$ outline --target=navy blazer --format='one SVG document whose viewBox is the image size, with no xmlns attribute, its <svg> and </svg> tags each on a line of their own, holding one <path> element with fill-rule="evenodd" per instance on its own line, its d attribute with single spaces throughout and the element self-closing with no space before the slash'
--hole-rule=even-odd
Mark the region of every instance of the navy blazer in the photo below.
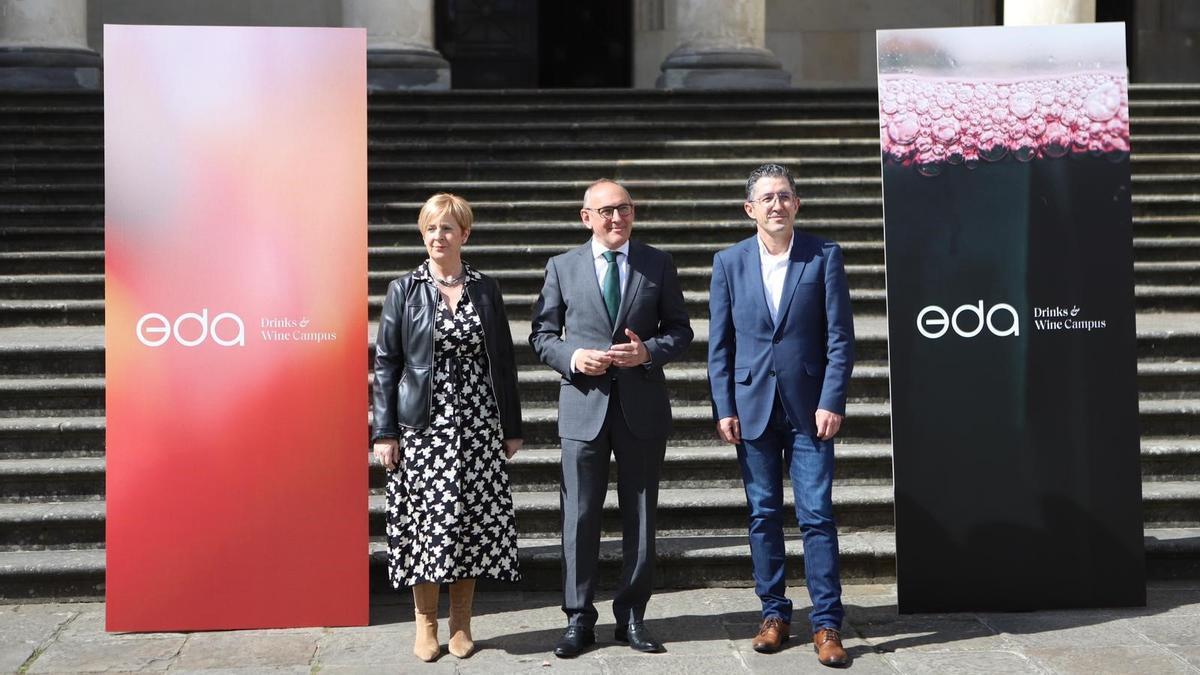
<svg viewBox="0 0 1200 675">
<path fill-rule="evenodd" d="M 762 278 L 757 234 L 715 254 L 710 296 L 709 373 L 714 419 L 738 416 L 742 438 L 755 439 L 765 432 L 777 390 L 793 428 L 815 436 L 815 412 L 818 408 L 845 415 L 847 389 L 853 365 L 853 317 L 842 251 L 837 244 L 796 230 L 781 297 L 778 322 L 771 320 Z"/>
</svg>

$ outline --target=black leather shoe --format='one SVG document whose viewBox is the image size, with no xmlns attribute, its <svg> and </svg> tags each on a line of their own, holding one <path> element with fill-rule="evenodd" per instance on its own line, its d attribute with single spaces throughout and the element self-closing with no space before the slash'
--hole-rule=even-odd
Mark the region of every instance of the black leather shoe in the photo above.
<svg viewBox="0 0 1200 675">
<path fill-rule="evenodd" d="M 573 658 L 578 656 L 588 647 L 595 643 L 595 635 L 593 629 L 576 626 L 568 626 L 553 650 L 556 657 L 563 658 Z"/>
<path fill-rule="evenodd" d="M 666 651 L 663 645 L 652 637 L 642 622 L 633 622 L 627 625 L 618 625 L 615 630 L 614 637 L 616 641 L 628 644 L 634 650 L 646 653 L 661 653 Z"/>
</svg>

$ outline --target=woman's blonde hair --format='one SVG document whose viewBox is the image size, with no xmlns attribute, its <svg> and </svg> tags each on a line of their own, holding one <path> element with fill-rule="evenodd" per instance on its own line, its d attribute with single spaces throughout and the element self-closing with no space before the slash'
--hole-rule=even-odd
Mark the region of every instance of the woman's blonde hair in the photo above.
<svg viewBox="0 0 1200 675">
<path fill-rule="evenodd" d="M 465 233 L 470 232 L 473 222 L 473 212 L 469 203 L 464 199 L 456 195 L 448 193 L 438 193 L 429 198 L 422 207 L 418 219 L 418 227 L 423 233 L 429 223 L 440 220 L 448 214 L 462 229 Z"/>
</svg>

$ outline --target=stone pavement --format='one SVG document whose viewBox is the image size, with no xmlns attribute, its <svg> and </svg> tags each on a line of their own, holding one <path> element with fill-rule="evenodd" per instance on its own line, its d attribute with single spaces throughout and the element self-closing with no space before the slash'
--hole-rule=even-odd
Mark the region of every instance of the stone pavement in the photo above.
<svg viewBox="0 0 1200 675">
<path fill-rule="evenodd" d="M 751 651 L 748 641 L 757 628 L 758 603 L 750 588 L 662 591 L 653 598 L 648 626 L 668 646 L 666 655 L 640 655 L 612 641 L 611 601 L 600 604 L 599 647 L 572 661 L 558 660 L 549 652 L 564 623 L 554 593 L 487 593 L 478 598 L 474 633 L 480 650 L 466 661 L 446 655 L 433 665 L 420 663 L 410 654 L 413 636 L 410 600 L 399 595 L 374 598 L 369 627 L 116 635 L 104 633 L 104 604 L 37 604 L 0 606 L 0 671 L 38 673 L 107 672 L 304 673 L 451 672 L 474 673 L 558 672 L 587 673 L 832 673 L 816 662 L 802 619 L 793 624 L 793 640 L 779 654 L 763 655 Z M 1152 582 L 1147 608 L 1019 613 L 897 616 L 894 585 L 854 585 L 846 587 L 846 645 L 854 659 L 852 673 L 1200 673 L 1200 582 Z M 797 587 L 799 618 L 805 590 Z M 443 617 L 440 635 L 444 645 L 447 634 Z"/>
</svg>

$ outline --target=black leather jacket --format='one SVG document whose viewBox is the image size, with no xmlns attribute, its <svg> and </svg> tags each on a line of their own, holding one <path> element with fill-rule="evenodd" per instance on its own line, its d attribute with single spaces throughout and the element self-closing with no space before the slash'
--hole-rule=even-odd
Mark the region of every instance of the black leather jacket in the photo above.
<svg viewBox="0 0 1200 675">
<path fill-rule="evenodd" d="M 431 416 L 434 350 L 434 329 L 439 293 L 433 284 L 411 271 L 390 283 L 383 306 L 377 337 L 374 367 L 373 422 L 372 440 L 400 437 L 400 427 L 419 429 L 429 426 Z M 492 278 L 475 272 L 469 276 L 464 288 L 482 322 L 490 380 L 498 406 L 503 439 L 522 438 L 520 405 L 518 396 L 516 370 L 510 329 L 499 287 Z"/>
</svg>

